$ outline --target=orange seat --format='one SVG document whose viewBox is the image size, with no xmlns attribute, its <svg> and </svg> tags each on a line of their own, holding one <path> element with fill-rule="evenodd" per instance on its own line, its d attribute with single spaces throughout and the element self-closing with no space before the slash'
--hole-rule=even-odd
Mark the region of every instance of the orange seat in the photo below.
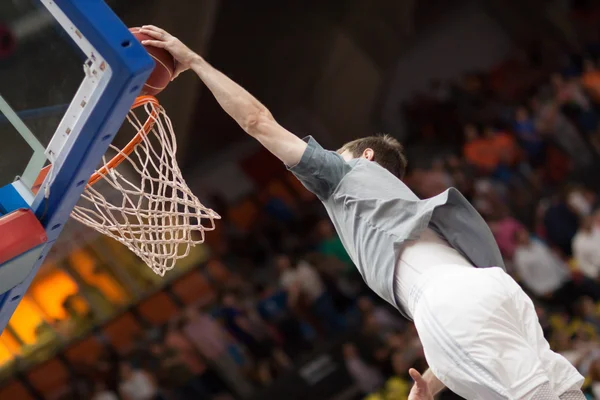
<svg viewBox="0 0 600 400">
<path fill-rule="evenodd" d="M 89 337 L 72 345 L 64 352 L 68 360 L 74 364 L 78 364 L 93 365 L 101 356 L 103 352 L 103 345 L 94 337 Z"/>
<path fill-rule="evenodd" d="M 45 398 L 57 398 L 61 396 L 61 394 L 68 392 L 70 385 L 70 378 L 68 370 L 62 362 L 56 359 L 52 359 L 30 370 L 27 375 L 28 379 L 34 388 L 44 395 Z"/>
<path fill-rule="evenodd" d="M 239 204 L 231 208 L 228 212 L 228 216 L 229 221 L 233 224 L 239 229 L 243 231 L 248 231 L 256 220 L 259 214 L 259 210 L 255 203 L 251 200 L 248 199 L 243 201 Z"/>
<path fill-rule="evenodd" d="M 159 292 L 139 304 L 138 311 L 141 316 L 150 323 L 154 325 L 161 325 L 167 322 L 180 311 L 174 301 L 170 298 L 168 294 L 164 292 Z"/>
<path fill-rule="evenodd" d="M 14 381 L 9 383 L 5 386 L 0 389 L 0 399 L 4 399 L 11 400 L 9 399 L 22 400 L 34 400 L 34 399 L 27 390 L 19 381 Z"/>
<path fill-rule="evenodd" d="M 201 302 L 209 302 L 215 297 L 215 292 L 208 281 L 199 271 L 195 270 L 181 278 L 172 285 L 172 289 L 176 296 L 186 305 Z"/>
<path fill-rule="evenodd" d="M 135 318 L 131 313 L 127 313 L 108 323 L 104 328 L 104 333 L 108 338 L 110 342 L 117 351 L 124 352 L 130 349 L 137 337 L 141 332 L 142 328 Z"/>
</svg>

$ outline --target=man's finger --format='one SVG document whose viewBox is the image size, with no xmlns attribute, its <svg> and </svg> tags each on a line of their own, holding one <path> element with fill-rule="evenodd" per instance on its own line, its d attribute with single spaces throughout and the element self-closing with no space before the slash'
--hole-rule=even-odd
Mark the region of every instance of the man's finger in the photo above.
<svg viewBox="0 0 600 400">
<path fill-rule="evenodd" d="M 141 44 L 148 46 L 148 45 L 151 46 L 159 48 L 164 48 L 167 46 L 166 42 L 158 40 L 145 40 L 141 42 L 143 43 Z"/>
<path fill-rule="evenodd" d="M 409 374 L 414 381 L 417 386 L 421 386 L 426 385 L 426 383 L 422 376 L 416 369 L 412 368 L 409 369 Z"/>
<path fill-rule="evenodd" d="M 166 37 L 165 34 L 155 31 L 142 28 L 139 32 L 156 39 L 163 39 L 163 41 Z"/>
<path fill-rule="evenodd" d="M 143 24 L 142 29 L 145 29 L 153 31 L 164 34 L 168 33 L 166 31 L 160 28 L 153 25 L 144 25 Z"/>
</svg>

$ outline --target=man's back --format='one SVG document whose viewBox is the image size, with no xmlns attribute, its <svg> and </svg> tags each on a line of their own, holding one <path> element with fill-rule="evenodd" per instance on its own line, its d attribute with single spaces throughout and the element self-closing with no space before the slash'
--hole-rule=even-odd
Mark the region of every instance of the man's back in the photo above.
<svg viewBox="0 0 600 400">
<path fill-rule="evenodd" d="M 379 295 L 394 306 L 399 307 L 393 293 L 395 265 L 401 248 L 406 241 L 418 239 L 425 228 L 430 227 L 474 265 L 480 267 L 496 266 L 505 267 L 491 231 L 481 217 L 458 191 L 451 189 L 430 199 L 420 200 L 402 181 L 375 162 L 360 158 L 346 162 L 336 153 L 324 150 L 315 140 L 309 137 L 307 150 L 300 163 L 290 169 L 304 185 L 321 199 L 345 247 L 367 284 Z"/>
</svg>

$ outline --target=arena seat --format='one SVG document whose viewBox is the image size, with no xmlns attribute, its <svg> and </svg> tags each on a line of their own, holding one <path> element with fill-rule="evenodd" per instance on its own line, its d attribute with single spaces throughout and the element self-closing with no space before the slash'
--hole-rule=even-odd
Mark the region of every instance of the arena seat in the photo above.
<svg viewBox="0 0 600 400">
<path fill-rule="evenodd" d="M 76 365 L 82 364 L 89 365 L 93 365 L 99 359 L 103 352 L 103 345 L 93 336 L 87 338 L 72 345 L 66 349 L 65 354 L 69 361 Z"/>
<path fill-rule="evenodd" d="M 136 339 L 142 332 L 142 327 L 131 313 L 126 313 L 107 324 L 104 328 L 104 333 L 117 351 L 124 352 L 130 349 Z"/>
<path fill-rule="evenodd" d="M 27 373 L 28 379 L 34 388 L 40 392 L 47 399 L 57 399 L 69 391 L 70 383 L 70 378 L 69 373 L 65 365 L 60 361 L 56 359 L 52 359 L 36 367 Z"/>
<path fill-rule="evenodd" d="M 151 324 L 156 325 L 161 325 L 168 322 L 171 318 L 179 312 L 178 307 L 166 292 L 159 292 L 143 301 L 138 305 L 137 310 L 142 317 Z"/>
<path fill-rule="evenodd" d="M 8 384 L 0 389 L 0 399 L 30 400 L 34 400 L 34 399 L 27 390 L 19 381 L 13 381 Z"/>
<path fill-rule="evenodd" d="M 215 296 L 215 291 L 211 286 L 207 279 L 204 277 L 200 271 L 195 270 L 190 273 L 183 276 L 173 283 L 172 288 L 173 293 L 186 305 L 200 303 L 200 302 L 207 303 L 213 300 Z"/>
</svg>

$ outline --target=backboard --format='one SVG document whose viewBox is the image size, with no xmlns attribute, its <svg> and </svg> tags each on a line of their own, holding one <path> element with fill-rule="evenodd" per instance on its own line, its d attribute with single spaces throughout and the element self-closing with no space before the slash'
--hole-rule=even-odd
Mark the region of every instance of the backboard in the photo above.
<svg viewBox="0 0 600 400">
<path fill-rule="evenodd" d="M 0 2 L 0 302 L 0 333 L 4 328 L 63 228 L 88 181 L 124 120 L 133 102 L 154 67 L 153 60 L 118 18 L 102 0 L 14 0 Z M 52 168 L 38 190 L 31 190 L 42 168 L 51 164 Z"/>
</svg>

